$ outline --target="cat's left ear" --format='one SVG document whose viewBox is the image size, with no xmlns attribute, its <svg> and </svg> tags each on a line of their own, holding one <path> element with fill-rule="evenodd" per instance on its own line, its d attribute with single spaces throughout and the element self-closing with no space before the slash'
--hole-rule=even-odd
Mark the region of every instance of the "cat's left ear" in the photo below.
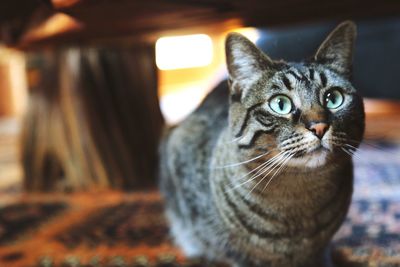
<svg viewBox="0 0 400 267">
<path fill-rule="evenodd" d="M 345 21 L 336 27 L 329 35 L 321 45 L 314 56 L 314 60 L 319 63 L 327 65 L 331 68 L 339 73 L 347 76 L 350 74 L 351 70 L 353 55 L 354 46 L 356 35 L 356 25 L 351 21 Z"/>
</svg>

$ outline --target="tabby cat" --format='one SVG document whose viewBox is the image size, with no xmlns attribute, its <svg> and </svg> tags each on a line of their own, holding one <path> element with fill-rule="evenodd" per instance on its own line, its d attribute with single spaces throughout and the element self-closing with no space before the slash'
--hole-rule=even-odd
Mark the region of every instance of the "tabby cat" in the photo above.
<svg viewBox="0 0 400 267">
<path fill-rule="evenodd" d="M 345 217 L 351 200 L 353 180 L 352 154 L 362 140 L 364 129 L 364 114 L 363 101 L 350 82 L 353 48 L 356 32 L 355 23 L 347 21 L 341 24 L 328 36 L 311 59 L 298 63 L 271 60 L 245 37 L 237 33 L 230 33 L 226 41 L 226 53 L 229 76 L 229 90 L 223 84 L 209 94 L 199 108 L 178 126 L 170 130 L 163 139 L 161 147 L 160 186 L 166 202 L 166 213 L 176 242 L 189 257 L 204 257 L 211 260 L 224 261 L 236 266 L 289 267 L 300 267 L 321 266 L 325 248 Z"/>
</svg>

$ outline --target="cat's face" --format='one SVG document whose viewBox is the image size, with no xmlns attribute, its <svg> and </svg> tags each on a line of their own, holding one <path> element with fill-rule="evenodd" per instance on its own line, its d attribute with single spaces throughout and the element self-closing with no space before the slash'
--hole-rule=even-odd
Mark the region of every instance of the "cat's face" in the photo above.
<svg viewBox="0 0 400 267">
<path fill-rule="evenodd" d="M 230 35 L 227 40 L 227 59 L 230 76 L 231 99 L 230 110 L 230 120 L 231 130 L 236 139 L 239 148 L 245 155 L 253 157 L 265 152 L 270 159 L 274 156 L 287 165 L 305 167 L 319 167 L 336 158 L 345 156 L 359 145 L 364 131 L 364 113 L 362 100 L 348 80 L 350 71 L 353 45 L 355 34 L 355 25 L 349 22 L 342 24 L 330 34 L 318 50 L 313 60 L 306 63 L 297 63 L 275 62 L 270 59 L 245 38 L 237 34 Z"/>
</svg>

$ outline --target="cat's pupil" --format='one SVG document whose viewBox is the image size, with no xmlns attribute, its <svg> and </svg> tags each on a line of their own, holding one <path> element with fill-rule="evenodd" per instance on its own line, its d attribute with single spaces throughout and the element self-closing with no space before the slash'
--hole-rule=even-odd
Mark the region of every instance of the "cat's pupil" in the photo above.
<svg viewBox="0 0 400 267">
<path fill-rule="evenodd" d="M 283 100 L 284 99 L 278 99 L 278 105 L 280 109 L 280 110 L 284 110 L 284 106 L 285 104 Z"/>
<path fill-rule="evenodd" d="M 331 102 L 333 103 L 331 104 L 336 104 L 337 100 L 337 95 L 332 93 L 333 92 L 331 92 L 327 94 L 326 102 L 332 101 Z"/>
</svg>

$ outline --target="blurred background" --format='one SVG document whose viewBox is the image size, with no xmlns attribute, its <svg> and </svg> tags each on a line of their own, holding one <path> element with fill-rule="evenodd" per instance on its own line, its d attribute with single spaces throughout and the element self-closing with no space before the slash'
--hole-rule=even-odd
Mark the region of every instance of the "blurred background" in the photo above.
<svg viewBox="0 0 400 267">
<path fill-rule="evenodd" d="M 164 126 L 178 124 L 199 105 L 208 92 L 217 86 L 226 84 L 224 41 L 227 32 L 241 32 L 274 59 L 297 61 L 312 56 L 327 34 L 341 21 L 349 19 L 356 21 L 358 32 L 354 62 L 354 85 L 365 98 L 367 117 L 366 141 L 356 158 L 356 192 L 350 216 L 337 238 L 336 258 L 338 262 L 373 264 L 377 262 L 394 262 L 400 264 L 400 209 L 398 196 L 400 188 L 400 75 L 400 3 L 396 1 L 341 1 L 319 2 L 312 0 L 257 1 L 163 0 L 134 1 L 122 0 L 16 0 L 0 2 L 0 266 L 11 266 L 33 266 L 32 262 L 46 266 L 60 262 L 73 266 L 78 261 L 107 257 L 117 266 L 124 266 L 117 256 L 146 254 L 145 261 L 167 254 L 166 263 L 184 258 L 169 242 L 161 214 L 162 206 L 156 189 L 157 169 L 157 147 Z M 40 226 L 58 214 L 63 223 L 46 231 Z M 34 233 L 35 238 L 15 242 L 27 233 Z M 97 205 L 103 205 L 103 209 L 96 211 Z"/>
</svg>

